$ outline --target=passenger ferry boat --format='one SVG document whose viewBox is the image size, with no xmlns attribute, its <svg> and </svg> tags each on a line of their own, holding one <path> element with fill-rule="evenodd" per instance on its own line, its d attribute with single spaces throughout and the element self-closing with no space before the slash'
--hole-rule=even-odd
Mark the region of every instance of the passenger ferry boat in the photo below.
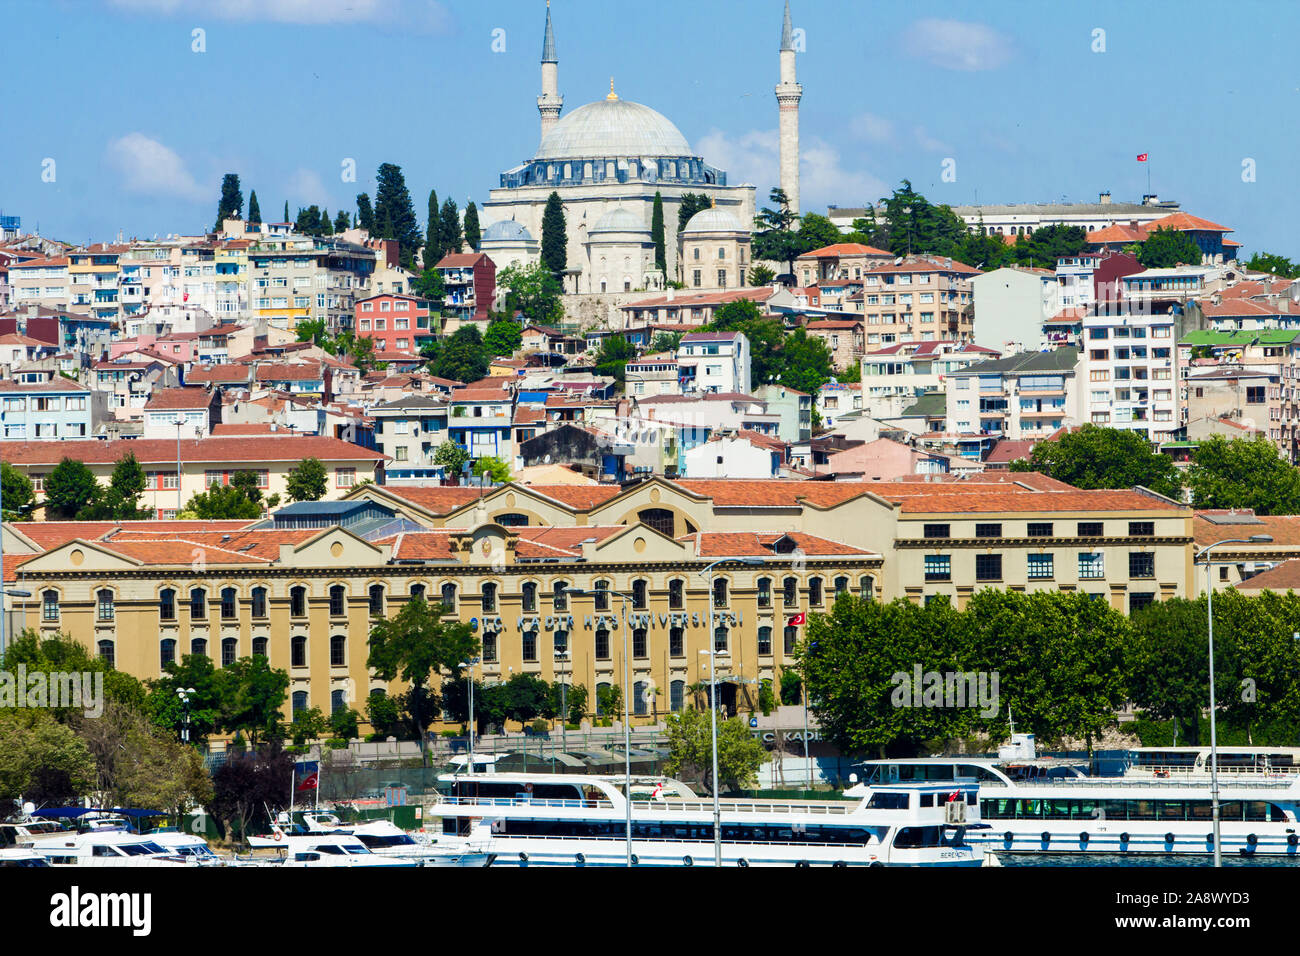
<svg viewBox="0 0 1300 956">
<path fill-rule="evenodd" d="M 1055 853 L 1210 854 L 1214 852 L 1209 774 L 1160 777 L 1142 774 L 1108 777 L 1086 777 L 1075 767 L 1039 773 L 1043 758 L 972 757 L 959 756 L 864 761 L 865 785 L 910 781 L 978 783 L 980 816 L 986 827 L 969 833 L 971 843 L 1012 853 Z M 1300 856 L 1300 777 L 1242 773 L 1220 777 L 1221 853 Z"/>
<path fill-rule="evenodd" d="M 986 856 L 966 841 L 967 832 L 979 822 L 976 786 L 945 784 L 907 784 L 877 788 L 855 801 L 811 801 L 721 800 L 722 860 L 724 866 L 981 866 Z M 462 836 L 490 832 L 496 866 L 625 866 L 627 803 L 619 779 L 591 775 L 497 773 L 442 776 L 452 792 L 424 811 L 442 820 L 444 831 Z M 632 801 L 633 866 L 714 866 L 713 803 L 673 781 L 656 786 L 654 799 Z"/>
<path fill-rule="evenodd" d="M 1129 763 L 1124 776 L 1144 779 L 1209 780 L 1211 775 L 1211 747 L 1198 747 L 1134 748 L 1129 753 Z M 1279 777 L 1294 777 L 1300 774 L 1300 748 L 1279 747 L 1273 748 L 1243 747 L 1218 747 L 1217 761 L 1219 780 L 1252 779 Z"/>
</svg>

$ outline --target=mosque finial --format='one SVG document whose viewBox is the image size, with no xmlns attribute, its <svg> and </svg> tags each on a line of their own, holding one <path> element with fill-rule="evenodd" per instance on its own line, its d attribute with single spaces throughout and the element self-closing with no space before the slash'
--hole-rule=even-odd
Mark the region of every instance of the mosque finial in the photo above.
<svg viewBox="0 0 1300 956">
<path fill-rule="evenodd" d="M 784 17 L 780 50 L 785 51 L 794 49 L 792 33 L 792 26 L 788 0 L 786 0 L 784 12 Z"/>
<path fill-rule="evenodd" d="M 558 58 L 556 52 L 555 42 L 551 19 L 550 8 L 550 2 L 547 0 L 547 8 L 543 52 L 541 62 L 546 63 L 558 63 Z"/>
<path fill-rule="evenodd" d="M 611 75 L 610 80 L 610 91 L 606 98 L 609 101 L 617 101 L 619 98 L 615 92 L 614 87 L 614 79 Z"/>
</svg>

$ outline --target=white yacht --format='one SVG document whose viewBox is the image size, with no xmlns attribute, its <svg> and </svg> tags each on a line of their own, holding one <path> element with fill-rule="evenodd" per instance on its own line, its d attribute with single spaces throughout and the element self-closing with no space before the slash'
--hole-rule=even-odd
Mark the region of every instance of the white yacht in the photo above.
<svg viewBox="0 0 1300 956">
<path fill-rule="evenodd" d="M 53 866 L 104 867 L 130 867 L 153 866 L 181 867 L 195 865 L 196 861 L 169 850 L 148 836 L 117 830 L 95 830 L 76 833 L 67 833 L 62 838 L 42 840 L 31 847 Z"/>
<path fill-rule="evenodd" d="M 25 819 L 17 822 L 0 824 L 0 848 L 9 847 L 30 847 L 42 841 L 66 836 L 70 831 L 53 821 Z"/>
<path fill-rule="evenodd" d="M 300 829 L 292 829 L 289 816 L 281 812 L 276 824 L 287 832 L 348 834 L 357 838 L 373 853 L 380 856 L 411 860 L 422 866 L 445 867 L 485 867 L 491 864 L 494 855 L 488 851 L 488 841 L 465 838 L 447 834 L 408 833 L 387 820 L 374 820 L 344 825 L 335 814 L 316 812 L 302 812 Z"/>
<path fill-rule="evenodd" d="M 147 836 L 149 840 L 159 844 L 168 852 L 191 860 L 198 865 L 208 866 L 227 865 L 230 861 L 226 858 L 214 852 L 208 842 L 200 836 L 173 829 L 151 831 Z"/>
<path fill-rule="evenodd" d="M 803 801 L 721 800 L 722 860 L 724 866 L 980 866 L 986 855 L 966 842 L 967 831 L 979 823 L 976 785 L 957 787 L 950 784 L 903 784 L 876 788 L 855 801 Z M 427 816 L 441 819 L 444 832 L 466 837 L 490 831 L 496 866 L 626 866 L 626 803 L 620 779 L 590 775 L 497 773 L 443 776 L 452 792 L 425 810 Z M 632 800 L 632 864 L 647 866 L 714 866 L 713 802 L 670 780 L 648 800 Z"/>
<path fill-rule="evenodd" d="M 330 830 L 315 832 L 287 832 L 276 823 L 269 836 L 250 836 L 247 841 L 253 850 L 278 850 L 278 856 L 266 860 L 272 865 L 312 868 L 356 867 L 413 867 L 421 865 L 418 860 L 404 859 L 375 854 L 359 839 L 344 831 Z"/>
<path fill-rule="evenodd" d="M 969 833 L 970 842 L 1003 852 L 1026 853 L 1212 854 L 1214 849 L 1209 774 L 1160 777 L 1154 775 L 1086 776 L 1067 761 L 1058 771 L 1044 768 L 1044 759 L 1022 754 L 1015 757 L 935 757 L 864 761 L 864 782 L 867 786 L 917 781 L 979 784 L 980 819 L 987 826 Z M 1300 853 L 1300 777 L 1241 773 L 1220 778 L 1221 853 L 1296 856 Z"/>
<path fill-rule="evenodd" d="M 0 868 L 19 868 L 46 867 L 50 865 L 46 857 L 27 846 L 15 846 L 11 847 L 0 847 Z"/>
</svg>

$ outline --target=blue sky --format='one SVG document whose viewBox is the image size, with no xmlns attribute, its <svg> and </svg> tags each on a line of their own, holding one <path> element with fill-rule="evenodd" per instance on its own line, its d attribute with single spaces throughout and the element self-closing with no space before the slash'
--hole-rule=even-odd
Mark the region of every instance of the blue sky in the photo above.
<svg viewBox="0 0 1300 956">
<path fill-rule="evenodd" d="M 539 0 L 11 0 L 4 7 L 6 62 L 0 89 L 0 210 L 69 242 L 196 231 L 211 227 L 223 172 L 239 172 L 246 195 L 256 188 L 264 219 L 311 202 L 350 210 L 382 161 L 402 165 L 422 221 L 429 188 L 459 201 L 485 198 L 501 172 L 533 154 L 538 138 L 539 59 L 545 7 Z M 939 203 L 1089 201 L 1108 188 L 1118 201 L 1146 192 L 1146 171 L 1134 155 L 1149 152 L 1153 192 L 1231 228 L 1245 247 L 1300 257 L 1294 229 L 1300 202 L 1293 175 L 1300 136 L 1291 118 L 1300 106 L 1300 67 L 1287 54 L 1300 22 L 1300 5 L 1182 2 L 903 2 L 899 0 L 793 0 L 793 24 L 804 31 L 806 51 L 800 54 L 803 207 L 814 211 L 876 199 L 904 177 Z M 618 93 L 667 114 L 708 161 L 766 193 L 776 174 L 774 88 L 781 20 L 781 0 L 661 0 L 613 5 L 599 0 L 553 0 L 565 112 L 606 94 L 612 73 Z M 341 181 L 342 163 L 355 159 L 357 183 Z M 943 160 L 955 160 L 956 181 L 942 182 Z M 203 29 L 204 52 L 194 52 L 193 30 Z M 1243 163 L 1250 160 L 1255 181 L 1243 181 Z M 53 159 L 53 183 L 42 179 Z"/>
</svg>

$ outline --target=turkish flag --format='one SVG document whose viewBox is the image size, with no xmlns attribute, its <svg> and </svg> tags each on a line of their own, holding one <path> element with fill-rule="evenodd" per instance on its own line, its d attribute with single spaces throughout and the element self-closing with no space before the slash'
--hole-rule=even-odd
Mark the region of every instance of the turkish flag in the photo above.
<svg viewBox="0 0 1300 956">
<path fill-rule="evenodd" d="M 802 612 L 792 616 L 788 621 L 789 626 L 803 626 L 806 622 L 806 614 Z"/>
<path fill-rule="evenodd" d="M 1148 153 L 1137 154 L 1136 160 L 1139 162 L 1147 162 L 1148 158 Z"/>
</svg>

